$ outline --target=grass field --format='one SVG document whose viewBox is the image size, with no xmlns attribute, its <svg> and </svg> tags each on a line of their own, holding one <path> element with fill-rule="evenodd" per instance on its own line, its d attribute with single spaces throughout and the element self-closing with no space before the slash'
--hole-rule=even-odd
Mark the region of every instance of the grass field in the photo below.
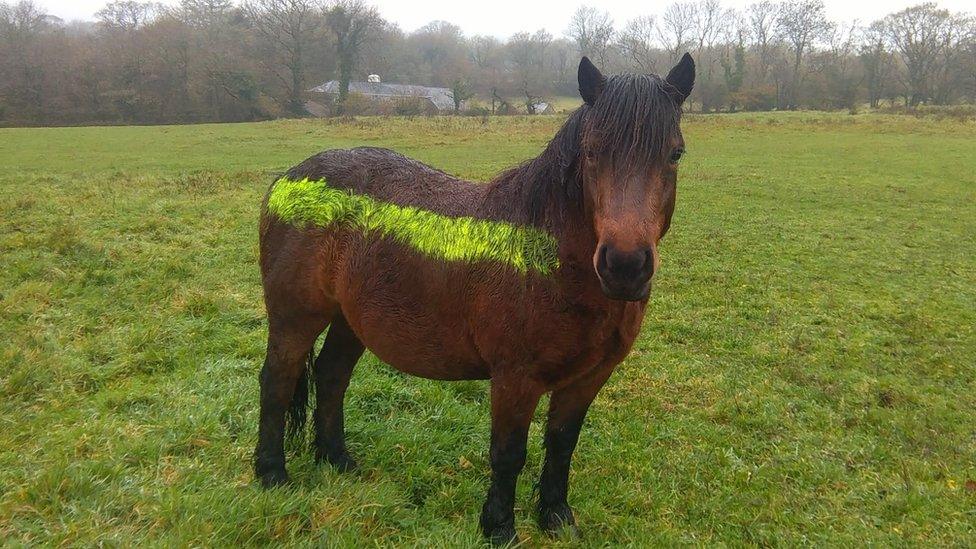
<svg viewBox="0 0 976 549">
<path fill-rule="evenodd" d="M 347 545 L 363 539 L 382 546 L 469 546 L 479 543 L 477 519 L 487 482 L 488 402 L 485 382 L 443 383 L 402 376 L 367 355 L 359 366 L 347 399 L 347 429 L 362 471 L 346 476 L 313 465 L 309 451 L 299 452 L 290 462 L 293 486 L 264 492 L 253 483 L 250 458 L 256 437 L 257 375 L 263 356 L 265 330 L 256 258 L 258 201 L 274 175 L 319 149 L 364 144 L 388 146 L 461 176 L 485 180 L 500 169 L 536 153 L 561 121 L 555 117 L 493 119 L 290 121 L 240 125 L 0 130 L 0 545 Z M 793 114 L 689 117 L 677 208 L 642 336 L 592 408 L 575 460 L 570 495 L 587 545 L 976 545 L 976 124 L 906 117 Z M 517 528 L 529 546 L 553 544 L 534 526 L 532 485 L 541 465 L 541 406 L 517 500 Z"/>
</svg>

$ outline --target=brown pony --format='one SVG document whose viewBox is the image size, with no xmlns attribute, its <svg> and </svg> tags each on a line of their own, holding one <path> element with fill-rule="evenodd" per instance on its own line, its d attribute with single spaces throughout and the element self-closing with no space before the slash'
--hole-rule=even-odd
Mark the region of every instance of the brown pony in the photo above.
<svg viewBox="0 0 976 549">
<path fill-rule="evenodd" d="M 538 521 L 549 533 L 576 523 L 567 499 L 569 465 L 587 409 L 618 363 L 626 356 L 639 332 L 653 276 L 660 264 L 657 243 L 667 232 L 675 203 L 677 164 L 685 148 L 679 125 L 682 104 L 691 91 L 696 67 L 687 53 L 666 77 L 625 74 L 607 78 L 584 56 L 577 72 L 583 105 L 573 113 L 538 157 L 503 173 L 487 185 L 463 181 L 388 150 L 372 148 L 325 151 L 306 160 L 277 181 L 264 202 L 260 230 L 260 260 L 269 325 L 267 355 L 260 377 L 260 420 L 254 470 L 264 487 L 287 482 L 283 444 L 287 413 L 301 421 L 309 387 L 305 375 L 307 358 L 316 390 L 314 415 L 315 457 L 345 471 L 356 466 L 344 442 L 343 400 L 354 366 L 366 348 L 402 372 L 439 380 L 490 379 L 491 415 L 490 454 L 491 480 L 480 521 L 483 533 L 495 543 L 516 540 L 513 509 L 517 476 L 524 465 L 529 422 L 542 394 L 551 392 L 545 439 L 545 460 L 539 483 Z M 479 249 L 467 255 L 445 234 L 454 222 L 481 227 Z M 524 259 L 551 242 L 553 261 Z M 348 212 L 314 203 L 329 192 Z M 315 339 L 330 326 L 317 358 L 310 360 Z M 443 249 L 422 239 L 435 236 L 444 238 Z"/>
</svg>

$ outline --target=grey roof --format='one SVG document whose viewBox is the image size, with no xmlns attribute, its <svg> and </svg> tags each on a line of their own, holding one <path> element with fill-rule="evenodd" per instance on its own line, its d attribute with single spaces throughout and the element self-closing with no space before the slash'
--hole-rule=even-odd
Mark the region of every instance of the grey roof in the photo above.
<svg viewBox="0 0 976 549">
<path fill-rule="evenodd" d="M 349 82 L 349 92 L 368 96 L 389 98 L 400 97 L 421 97 L 429 99 L 438 110 L 454 110 L 454 103 L 451 89 L 446 88 L 384 83 L 358 82 Z M 331 80 L 313 88 L 308 91 L 331 94 L 337 94 L 339 90 L 339 81 Z"/>
</svg>

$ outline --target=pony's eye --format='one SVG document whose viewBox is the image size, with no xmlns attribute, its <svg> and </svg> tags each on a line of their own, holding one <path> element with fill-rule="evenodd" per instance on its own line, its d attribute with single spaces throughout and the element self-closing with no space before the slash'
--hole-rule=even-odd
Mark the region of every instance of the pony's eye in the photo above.
<svg viewBox="0 0 976 549">
<path fill-rule="evenodd" d="M 669 159 L 671 164 L 675 164 L 679 162 L 685 152 L 685 148 L 677 148 L 672 151 Z"/>
</svg>

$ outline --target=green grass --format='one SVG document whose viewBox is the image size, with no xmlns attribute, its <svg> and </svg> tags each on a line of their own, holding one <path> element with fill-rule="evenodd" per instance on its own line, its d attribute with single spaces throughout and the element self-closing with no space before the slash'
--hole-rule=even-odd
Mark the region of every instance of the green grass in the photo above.
<svg viewBox="0 0 976 549">
<path fill-rule="evenodd" d="M 553 116 L 489 120 L 446 118 L 408 120 L 294 121 L 238 125 L 0 130 L 0 541 L 33 545 L 344 545 L 364 539 L 383 546 L 466 546 L 478 543 L 477 518 L 487 483 L 488 403 L 485 382 L 433 382 L 400 375 L 368 356 L 360 363 L 347 399 L 347 428 L 362 472 L 347 476 L 313 464 L 307 450 L 291 457 L 292 487 L 262 492 L 252 481 L 250 457 L 256 437 L 257 375 L 263 355 L 265 328 L 255 255 L 259 200 L 275 175 L 319 149 L 360 144 L 389 146 L 458 175 L 482 180 L 539 150 L 561 120 Z M 592 408 L 574 463 L 570 495 L 587 545 L 975 545 L 976 535 L 976 124 L 944 120 L 796 113 L 688 118 L 678 204 L 642 336 Z M 550 544 L 532 522 L 532 484 L 540 468 L 541 421 L 536 421 L 517 501 L 517 527 L 530 546 Z"/>
</svg>

